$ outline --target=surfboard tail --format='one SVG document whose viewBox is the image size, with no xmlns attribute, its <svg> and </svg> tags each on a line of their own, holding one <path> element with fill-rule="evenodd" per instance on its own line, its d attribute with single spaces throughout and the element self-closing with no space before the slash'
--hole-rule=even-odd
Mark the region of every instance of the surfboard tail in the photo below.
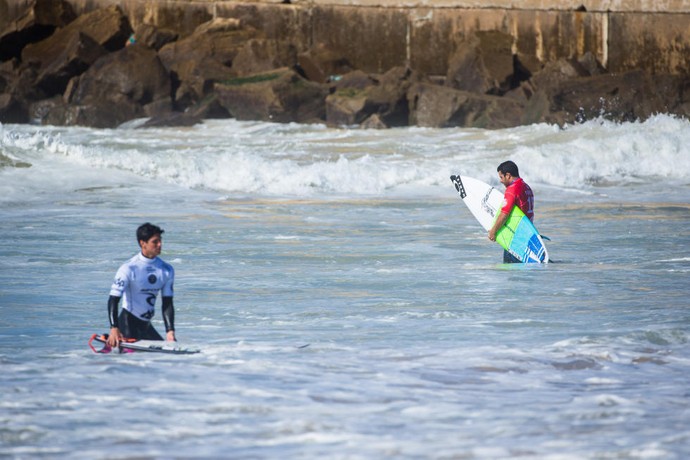
<svg viewBox="0 0 690 460">
<path fill-rule="evenodd" d="M 536 228 L 532 223 L 516 205 L 511 212 L 505 225 L 497 233 L 496 241 L 505 249 L 523 263 L 548 263 L 548 254 L 545 245 Z"/>
<path fill-rule="evenodd" d="M 92 335 L 88 342 L 89 347 L 96 353 L 106 354 L 115 351 L 107 342 L 109 334 L 96 334 L 98 333 Z M 126 348 L 122 346 L 117 347 L 118 353 L 131 353 L 136 350 Z M 120 344 L 132 344 L 136 342 L 136 339 L 128 338 L 124 338 Z M 94 347 L 94 342 L 99 343 L 104 345 L 100 349 L 95 346 Z"/>
<path fill-rule="evenodd" d="M 88 345 L 94 353 L 110 353 L 113 349 L 107 343 L 107 335 L 97 334 L 93 334 L 89 340 Z M 100 348 L 96 348 L 94 345 L 94 342 L 99 343 L 104 345 Z"/>
</svg>

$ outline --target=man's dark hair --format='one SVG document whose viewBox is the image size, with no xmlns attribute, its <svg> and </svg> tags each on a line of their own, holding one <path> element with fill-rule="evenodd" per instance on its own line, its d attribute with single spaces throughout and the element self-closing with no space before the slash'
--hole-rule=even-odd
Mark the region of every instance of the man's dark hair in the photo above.
<svg viewBox="0 0 690 460">
<path fill-rule="evenodd" d="M 497 171 L 503 174 L 510 173 L 512 176 L 517 178 L 520 177 L 519 174 L 518 166 L 512 161 L 505 161 L 498 166 Z"/>
<path fill-rule="evenodd" d="M 162 235 L 164 232 L 164 230 L 157 226 L 147 222 L 138 227 L 136 234 L 137 238 L 137 242 L 142 241 L 147 241 L 151 238 L 156 235 Z"/>
</svg>

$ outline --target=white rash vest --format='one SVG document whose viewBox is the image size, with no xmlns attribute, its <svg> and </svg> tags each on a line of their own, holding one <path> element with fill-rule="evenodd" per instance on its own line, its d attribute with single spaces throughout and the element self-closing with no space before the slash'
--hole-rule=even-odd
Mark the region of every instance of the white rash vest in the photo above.
<svg viewBox="0 0 690 460">
<path fill-rule="evenodd" d="M 174 271 L 173 267 L 158 257 L 150 260 L 139 253 L 119 268 L 116 275 L 110 291 L 111 296 L 121 297 L 123 301 L 122 307 L 140 319 L 149 322 L 155 314 L 155 304 L 158 293 L 162 291 L 162 297 L 173 297 Z"/>
</svg>

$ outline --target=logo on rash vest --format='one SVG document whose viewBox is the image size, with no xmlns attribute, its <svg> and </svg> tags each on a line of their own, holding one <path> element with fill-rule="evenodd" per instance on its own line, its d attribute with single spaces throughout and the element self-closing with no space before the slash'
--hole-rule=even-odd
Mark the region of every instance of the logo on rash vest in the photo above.
<svg viewBox="0 0 690 460">
<path fill-rule="evenodd" d="M 157 278 L 154 274 L 150 274 L 152 275 L 149 275 L 148 280 L 150 284 L 155 284 L 157 280 Z"/>
<path fill-rule="evenodd" d="M 147 304 L 153 307 L 155 306 L 156 298 L 156 293 L 154 292 L 148 292 L 146 295 L 146 300 Z M 147 318 L 153 317 L 153 313 L 151 313 L 151 316 Z M 143 315 L 141 315 L 145 317 L 147 316 Z"/>
</svg>

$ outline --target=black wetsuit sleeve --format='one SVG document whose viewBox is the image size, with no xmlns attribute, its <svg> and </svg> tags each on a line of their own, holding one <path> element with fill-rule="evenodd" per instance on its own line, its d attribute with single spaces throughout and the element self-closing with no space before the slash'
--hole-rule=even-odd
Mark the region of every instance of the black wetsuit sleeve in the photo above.
<svg viewBox="0 0 690 460">
<path fill-rule="evenodd" d="M 163 296 L 162 299 L 162 314 L 165 326 L 166 332 L 174 331 L 174 314 L 173 297 L 167 297 Z"/>
<path fill-rule="evenodd" d="M 120 300 L 120 297 L 113 296 L 111 295 L 108 300 L 108 316 L 111 328 L 114 327 L 118 327 L 118 308 Z"/>
</svg>

